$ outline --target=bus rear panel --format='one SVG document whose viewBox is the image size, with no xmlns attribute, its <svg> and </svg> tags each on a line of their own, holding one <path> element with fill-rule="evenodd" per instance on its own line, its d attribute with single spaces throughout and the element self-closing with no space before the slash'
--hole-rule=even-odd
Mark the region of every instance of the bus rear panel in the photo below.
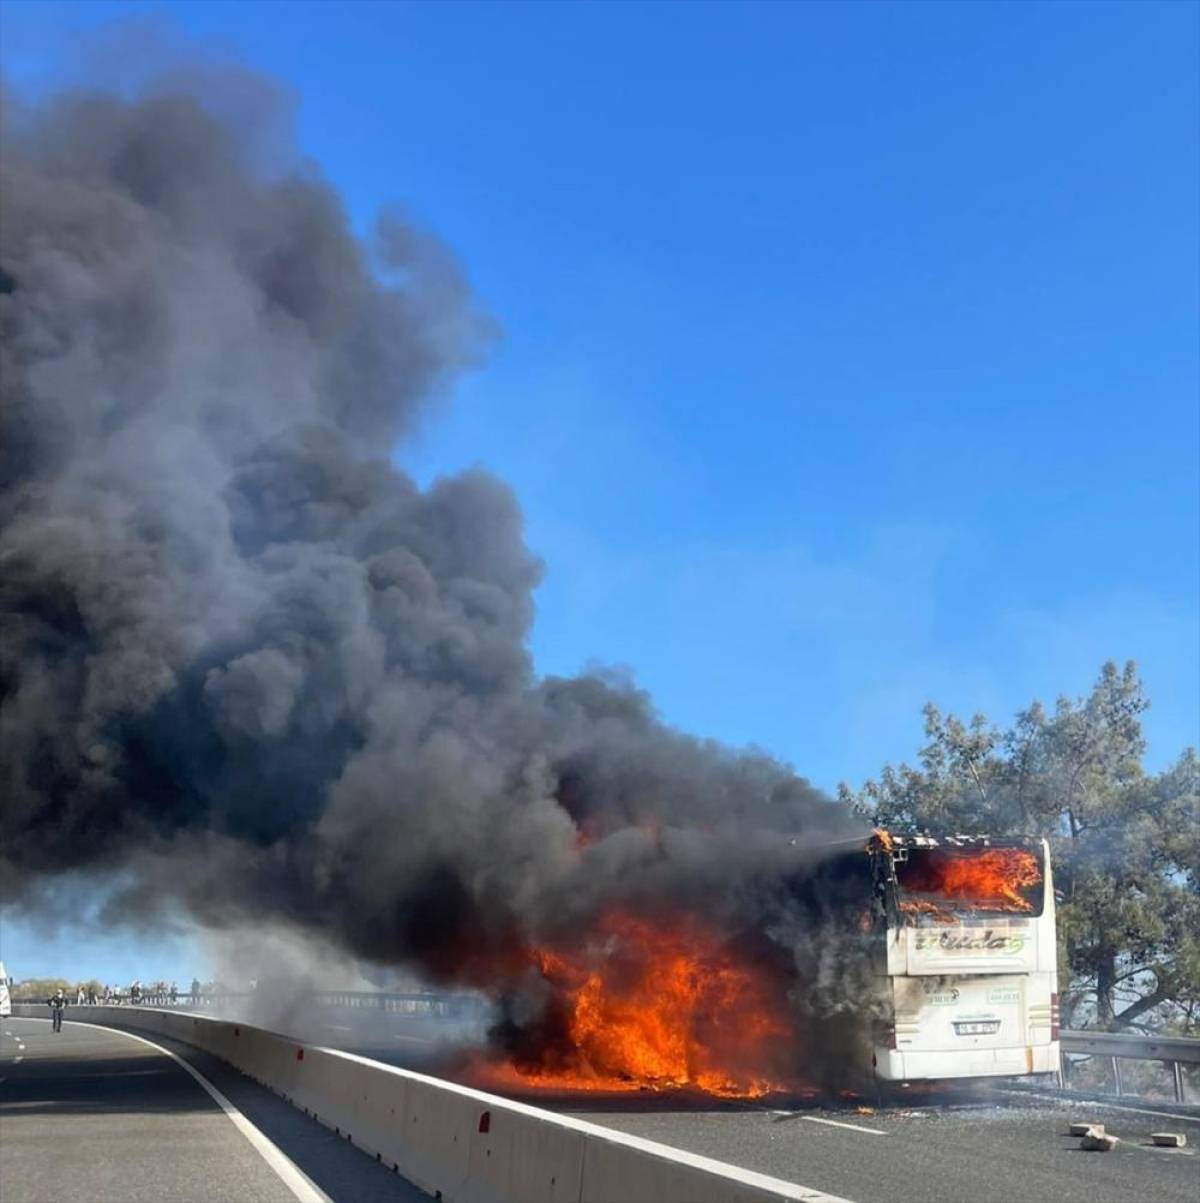
<svg viewBox="0 0 1200 1203">
<path fill-rule="evenodd" d="M 894 1018 L 874 1049 L 876 1077 L 890 1081 L 1047 1073 L 1059 1070 L 1055 920 L 1052 875 L 1046 841 L 1031 838 L 951 837 L 899 837 L 880 832 L 871 849 L 886 898 L 886 993 Z"/>
</svg>

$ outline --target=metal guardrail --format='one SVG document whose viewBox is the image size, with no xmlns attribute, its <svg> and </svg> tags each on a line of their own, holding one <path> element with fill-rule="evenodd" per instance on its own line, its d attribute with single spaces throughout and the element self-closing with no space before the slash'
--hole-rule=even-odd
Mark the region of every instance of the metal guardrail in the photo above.
<svg viewBox="0 0 1200 1203">
<path fill-rule="evenodd" d="M 1187 1064 L 1200 1064 L 1200 1039 L 1179 1037 L 1065 1030 L 1060 1033 L 1060 1047 L 1063 1054 L 1104 1057 L 1110 1060 L 1117 1096 L 1123 1095 L 1120 1061 L 1126 1059 L 1159 1061 L 1169 1066 L 1172 1074 L 1176 1102 L 1186 1102 L 1183 1066 Z M 1070 1063 L 1064 1055 L 1062 1073 L 1064 1084 L 1068 1081 Z"/>
<path fill-rule="evenodd" d="M 482 1014 L 487 1004 L 478 996 L 466 994 L 444 994 L 424 992 L 404 992 L 335 991 L 314 993 L 312 1000 L 317 1005 L 376 1010 L 392 1013 L 427 1015 L 446 1018 L 471 1018 Z"/>
<path fill-rule="evenodd" d="M 461 1019 L 479 1017 L 486 1009 L 486 1003 L 477 995 L 425 992 L 331 991 L 317 991 L 301 997 L 299 1001 L 313 1006 L 376 1011 L 399 1014 Z M 95 1005 L 134 1005 L 168 1008 L 225 1008 L 228 1004 L 245 1002 L 263 996 L 257 991 L 203 991 L 194 995 L 190 992 L 165 993 L 144 992 L 135 998 L 129 994 L 96 998 Z M 67 1001 L 72 1006 L 92 1004 L 76 1002 L 73 998 Z M 13 1000 L 40 1002 L 45 1000 Z"/>
<path fill-rule="evenodd" d="M 1186 1063 L 1200 1063 L 1200 1038 L 1195 1038 L 1070 1030 L 1063 1030 L 1061 1034 L 1061 1048 L 1065 1052 L 1112 1056 L 1135 1059 L 1169 1060 Z"/>
</svg>

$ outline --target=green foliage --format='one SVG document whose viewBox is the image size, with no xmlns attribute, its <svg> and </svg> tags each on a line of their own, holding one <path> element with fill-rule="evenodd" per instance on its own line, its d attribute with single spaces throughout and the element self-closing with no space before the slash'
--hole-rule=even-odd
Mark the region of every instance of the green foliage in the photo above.
<svg viewBox="0 0 1200 1203">
<path fill-rule="evenodd" d="M 1060 975 L 1064 1026 L 1095 1024 L 1107 1028 L 1167 1028 L 1192 1034 L 1200 1031 L 1200 764 L 1193 749 L 1186 749 L 1168 770 L 1146 774 L 1140 717 L 1148 705 L 1134 665 L 1106 664 L 1088 697 L 1075 701 L 1060 696 L 1051 714 L 1035 701 L 1006 730 L 991 726 L 981 714 L 965 723 L 928 705 L 924 710 L 927 741 L 916 766 L 887 767 L 857 793 L 842 785 L 840 795 L 874 823 L 899 831 L 1043 835 L 1051 841 L 1056 886 L 1065 897 L 1059 908 Z"/>
<path fill-rule="evenodd" d="M 74 988 L 66 979 L 50 978 L 46 979 L 30 979 L 15 984 L 11 990 L 11 997 L 14 1002 L 43 1002 L 54 994 L 56 990 L 61 989 L 72 999 L 74 998 Z"/>
<path fill-rule="evenodd" d="M 61 988 L 71 1002 L 76 1001 L 78 989 L 82 986 L 85 992 L 93 988 L 98 997 L 103 991 L 103 985 L 94 979 L 80 983 L 74 983 L 62 978 L 49 978 L 45 979 L 30 979 L 15 984 L 11 990 L 12 1001 L 35 1002 L 44 1001 Z"/>
</svg>

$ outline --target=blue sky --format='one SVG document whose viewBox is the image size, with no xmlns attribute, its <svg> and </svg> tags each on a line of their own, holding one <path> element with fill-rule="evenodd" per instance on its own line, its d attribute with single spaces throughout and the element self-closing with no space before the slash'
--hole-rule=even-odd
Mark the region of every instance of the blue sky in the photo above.
<svg viewBox="0 0 1200 1203">
<path fill-rule="evenodd" d="M 527 515 L 529 541 L 547 563 L 532 646 L 541 672 L 573 672 L 593 661 L 628 666 L 672 723 L 738 744 L 759 743 L 823 786 L 858 781 L 919 748 L 921 703 L 1004 718 L 1032 698 L 1085 692 L 1105 658 L 1138 660 L 1154 706 L 1145 723 L 1155 767 L 1197 740 L 1200 592 L 1197 111 L 1200 98 L 1200 5 L 1190 4 L 129 4 L 3 4 L 0 60 L 11 85 L 36 92 L 63 76 L 83 35 L 129 16 L 163 21 L 173 37 L 273 73 L 295 92 L 300 146 L 322 164 L 361 223 L 382 203 L 396 200 L 452 244 L 503 334 L 490 359 L 399 459 L 422 479 L 478 461 L 513 483 Z"/>
</svg>

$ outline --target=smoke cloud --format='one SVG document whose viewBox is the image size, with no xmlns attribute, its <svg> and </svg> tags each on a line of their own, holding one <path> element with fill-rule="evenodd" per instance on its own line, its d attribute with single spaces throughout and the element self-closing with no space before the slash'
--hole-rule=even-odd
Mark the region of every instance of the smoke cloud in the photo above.
<svg viewBox="0 0 1200 1203">
<path fill-rule="evenodd" d="M 0 878 L 6 901 L 17 905 L 74 870 L 121 874 L 107 917 L 136 923 L 173 899 L 205 926 L 288 925 L 375 964 L 412 966 L 438 981 L 488 985 L 530 939 L 561 938 L 616 903 L 647 913 L 693 909 L 730 934 L 749 926 L 794 950 L 800 902 L 777 884 L 820 842 L 855 829 L 840 809 L 775 760 L 689 737 L 660 723 L 646 695 L 617 678 L 538 679 L 525 646 L 542 566 L 524 543 L 519 508 L 505 483 L 476 469 L 418 488 L 388 457 L 459 374 L 477 361 L 491 336 L 448 249 L 394 213 L 358 238 L 337 195 L 315 166 L 258 138 L 270 115 L 230 113 L 218 94 L 171 83 L 130 98 L 98 93 L 63 94 L 30 108 L 8 104 L 3 134 L 3 218 L 0 234 Z M 264 86 L 242 91 L 270 104 Z"/>
</svg>

